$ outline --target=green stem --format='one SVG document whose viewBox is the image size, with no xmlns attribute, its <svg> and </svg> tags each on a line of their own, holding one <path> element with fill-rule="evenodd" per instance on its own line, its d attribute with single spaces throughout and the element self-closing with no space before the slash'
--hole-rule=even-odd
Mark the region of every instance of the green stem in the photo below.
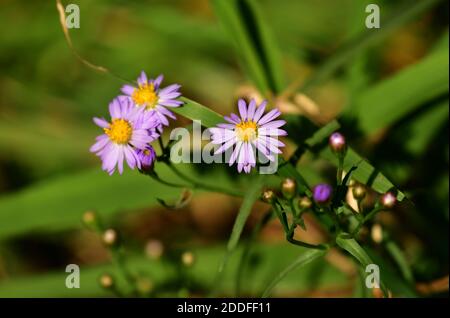
<svg viewBox="0 0 450 318">
<path fill-rule="evenodd" d="M 365 216 L 364 217 L 362 221 L 360 221 L 358 225 L 355 229 L 351 234 L 352 237 L 355 237 L 359 232 L 363 225 L 374 216 L 383 209 L 379 207 L 377 207 L 375 208 Z"/>
<path fill-rule="evenodd" d="M 167 181 L 162 179 L 154 172 L 148 174 L 149 176 L 158 182 L 162 183 L 163 184 L 171 187 L 182 188 L 189 188 L 189 186 L 185 185 L 178 184 Z"/>
<path fill-rule="evenodd" d="M 296 226 L 297 226 L 294 222 L 291 227 L 288 224 L 287 218 L 285 212 L 280 210 L 279 206 L 281 206 L 280 203 L 276 202 L 273 206 L 275 211 L 283 226 L 284 232 L 285 230 L 286 240 L 292 244 L 303 247 L 313 249 L 326 249 L 327 247 L 326 245 L 320 244 L 316 245 L 308 243 L 298 240 L 294 239 L 294 232 Z"/>
<path fill-rule="evenodd" d="M 343 177 L 343 173 L 344 157 L 342 154 L 338 154 L 338 163 L 337 174 L 336 179 L 337 177 L 337 184 L 339 187 L 342 183 Z"/>
<path fill-rule="evenodd" d="M 269 221 L 272 217 L 273 211 L 269 210 L 259 221 L 255 226 L 252 231 L 251 235 L 244 248 L 239 264 L 237 272 L 236 281 L 236 296 L 239 297 L 241 289 L 241 285 L 243 274 L 244 276 L 245 265 L 247 261 L 250 254 L 252 244 L 256 239 L 260 232 Z"/>
<path fill-rule="evenodd" d="M 211 192 L 224 193 L 233 196 L 241 197 L 243 196 L 242 192 L 241 192 L 237 190 L 233 190 L 215 186 L 209 185 L 204 184 L 199 182 L 184 174 L 180 171 L 169 161 L 164 161 L 169 168 L 180 178 L 186 181 L 187 182 L 191 183 L 191 187 L 197 189 L 201 189 L 206 190 Z"/>
</svg>

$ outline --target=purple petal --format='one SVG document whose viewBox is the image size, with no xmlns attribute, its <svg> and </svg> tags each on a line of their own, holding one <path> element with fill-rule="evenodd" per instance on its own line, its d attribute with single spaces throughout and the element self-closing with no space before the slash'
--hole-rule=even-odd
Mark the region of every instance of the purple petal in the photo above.
<svg viewBox="0 0 450 318">
<path fill-rule="evenodd" d="M 239 141 L 236 145 L 236 146 L 230 158 L 229 165 L 230 166 L 235 162 L 239 154 L 241 148 L 243 144 L 243 142 Z"/>
<path fill-rule="evenodd" d="M 272 110 L 261 118 L 258 122 L 259 125 L 264 125 L 266 123 L 279 116 L 281 113 L 278 109 L 274 109 Z"/>
<path fill-rule="evenodd" d="M 164 76 L 162 74 L 160 75 L 153 81 L 154 89 L 157 90 L 159 89 L 160 85 L 163 80 Z"/>
<path fill-rule="evenodd" d="M 143 71 L 142 71 L 138 79 L 138 84 L 141 85 L 147 84 L 148 82 L 147 76 L 145 72 Z"/>
<path fill-rule="evenodd" d="M 158 103 L 160 105 L 168 107 L 178 107 L 184 103 L 182 101 L 174 100 L 159 100 Z"/>
<path fill-rule="evenodd" d="M 282 120 L 276 120 L 274 121 L 268 122 L 264 124 L 261 125 L 262 129 L 263 128 L 275 129 L 280 127 L 286 124 L 286 121 Z"/>
<path fill-rule="evenodd" d="M 115 98 L 109 105 L 109 110 L 111 117 L 111 118 L 115 119 L 116 118 L 120 118 L 121 114 L 121 111 L 119 102 L 117 98 Z"/>
<path fill-rule="evenodd" d="M 103 118 L 100 118 L 94 117 L 93 120 L 96 125 L 102 128 L 107 128 L 109 127 L 109 123 Z"/>
<path fill-rule="evenodd" d="M 159 96 L 165 95 L 173 92 L 178 90 L 181 86 L 181 85 L 176 84 L 172 84 L 159 91 Z"/>
<path fill-rule="evenodd" d="M 90 152 L 96 153 L 97 152 L 102 149 L 108 144 L 109 140 L 108 136 L 105 134 L 98 136 L 97 138 L 97 142 L 93 145 L 90 148 Z"/>
<path fill-rule="evenodd" d="M 255 112 L 255 113 L 253 117 L 253 121 L 256 122 L 260 119 L 264 112 L 267 104 L 267 101 L 263 101 L 260 105 Z"/>
<path fill-rule="evenodd" d="M 256 102 L 253 98 L 249 103 L 247 115 L 247 120 L 253 120 L 254 114 L 255 114 L 256 106 Z"/>
<path fill-rule="evenodd" d="M 121 90 L 124 94 L 129 95 L 131 96 L 133 93 L 135 89 L 133 86 L 127 84 L 122 86 Z"/>
<path fill-rule="evenodd" d="M 239 99 L 238 102 L 238 107 L 239 111 L 242 121 L 246 121 L 247 119 L 247 107 L 246 103 L 243 99 Z"/>
</svg>

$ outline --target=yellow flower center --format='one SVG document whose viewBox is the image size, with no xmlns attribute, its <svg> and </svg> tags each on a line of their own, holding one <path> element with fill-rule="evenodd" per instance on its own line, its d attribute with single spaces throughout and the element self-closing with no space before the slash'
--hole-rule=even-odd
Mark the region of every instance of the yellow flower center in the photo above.
<svg viewBox="0 0 450 318">
<path fill-rule="evenodd" d="M 155 107 L 157 103 L 159 98 L 155 91 L 154 86 L 153 84 L 142 84 L 144 85 L 139 85 L 139 87 L 134 90 L 132 94 L 132 98 L 135 103 L 136 104 L 140 106 L 144 106 L 148 109 L 154 108 Z"/>
<path fill-rule="evenodd" d="M 251 121 L 243 121 L 236 125 L 236 133 L 238 138 L 242 141 L 246 142 L 255 140 L 257 137 L 257 125 L 255 122 Z"/>
<path fill-rule="evenodd" d="M 110 124 L 109 128 L 104 128 L 105 132 L 112 141 L 118 144 L 127 144 L 130 140 L 132 136 L 132 128 L 128 121 L 127 121 L 123 119 L 113 119 L 111 124 Z"/>
</svg>

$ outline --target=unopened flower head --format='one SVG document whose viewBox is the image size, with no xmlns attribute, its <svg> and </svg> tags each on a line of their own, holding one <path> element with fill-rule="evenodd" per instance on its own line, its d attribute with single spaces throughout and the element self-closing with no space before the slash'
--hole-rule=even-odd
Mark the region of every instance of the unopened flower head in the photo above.
<svg viewBox="0 0 450 318">
<path fill-rule="evenodd" d="M 167 117 L 174 119 L 176 118 L 174 114 L 166 108 L 178 107 L 184 103 L 176 99 L 182 95 L 179 91 L 180 85 L 174 84 L 164 88 L 161 88 L 161 84 L 163 80 L 163 75 L 159 75 L 156 79 L 149 79 L 143 70 L 137 81 L 137 87 L 130 85 L 124 85 L 120 90 L 129 97 L 136 106 L 141 107 L 148 111 L 154 112 L 156 114 L 159 121 L 158 130 L 162 132 L 162 126 L 168 126 L 169 122 Z"/>
<path fill-rule="evenodd" d="M 319 184 L 314 187 L 313 191 L 313 195 L 314 201 L 320 204 L 324 204 L 330 201 L 332 194 L 333 190 L 331 186 L 327 184 Z"/>
<path fill-rule="evenodd" d="M 132 170 L 136 167 L 141 168 L 141 164 L 135 149 L 146 149 L 148 144 L 159 136 L 153 129 L 159 124 L 155 114 L 144 112 L 142 108 L 136 108 L 129 99 L 118 97 L 111 102 L 109 106 L 109 111 L 112 119 L 110 123 L 102 118 L 94 118 L 94 123 L 103 129 L 104 133 L 96 138 L 96 142 L 89 150 L 101 158 L 102 162 L 102 169 L 108 172 L 110 175 L 113 174 L 117 166 L 119 173 L 122 174 L 124 160 Z"/>
<path fill-rule="evenodd" d="M 145 171 L 151 170 L 153 166 L 153 164 L 156 158 L 156 154 L 154 149 L 152 146 L 148 145 L 145 149 L 137 149 L 136 152 L 138 157 L 141 164 L 141 166 L 140 170 Z"/>
<path fill-rule="evenodd" d="M 297 190 L 297 185 L 295 180 L 291 178 L 287 178 L 283 180 L 281 184 L 281 191 L 283 195 L 286 199 L 291 199 L 296 196 Z"/>
<path fill-rule="evenodd" d="M 250 173 L 251 169 L 256 166 L 257 153 L 263 155 L 270 161 L 274 161 L 277 154 L 281 153 L 280 147 L 285 146 L 282 142 L 278 140 L 278 137 L 287 135 L 286 131 L 279 128 L 285 124 L 285 120 L 274 120 L 281 115 L 280 111 L 276 109 L 272 110 L 263 116 L 267 102 L 262 102 L 259 107 L 256 107 L 256 101 L 252 99 L 248 105 L 242 98 L 238 102 L 239 116 L 233 113 L 229 116 L 223 117 L 228 123 L 222 123 L 210 129 L 212 139 L 212 143 L 220 145 L 214 154 L 219 154 L 226 151 L 231 148 L 233 149 L 229 162 L 230 166 L 237 162 L 237 168 L 239 172 Z"/>
<path fill-rule="evenodd" d="M 346 142 L 345 138 L 341 133 L 337 132 L 335 132 L 330 136 L 329 141 L 330 148 L 335 152 L 337 153 L 341 153 L 345 151 L 346 149 Z"/>
<path fill-rule="evenodd" d="M 395 195 L 391 192 L 386 192 L 388 193 L 383 194 L 380 200 L 382 205 L 387 208 L 391 208 L 395 205 L 397 200 Z"/>
</svg>

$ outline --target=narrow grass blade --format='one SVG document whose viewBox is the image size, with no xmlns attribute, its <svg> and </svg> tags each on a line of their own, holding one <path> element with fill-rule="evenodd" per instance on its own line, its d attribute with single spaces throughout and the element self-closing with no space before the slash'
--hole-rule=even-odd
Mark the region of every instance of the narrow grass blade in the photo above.
<svg viewBox="0 0 450 318">
<path fill-rule="evenodd" d="M 269 297 L 272 291 L 281 280 L 285 278 L 288 274 L 297 269 L 305 265 L 326 254 L 327 250 L 307 250 L 291 264 L 278 274 L 267 286 L 262 294 L 262 298 Z"/>
</svg>

